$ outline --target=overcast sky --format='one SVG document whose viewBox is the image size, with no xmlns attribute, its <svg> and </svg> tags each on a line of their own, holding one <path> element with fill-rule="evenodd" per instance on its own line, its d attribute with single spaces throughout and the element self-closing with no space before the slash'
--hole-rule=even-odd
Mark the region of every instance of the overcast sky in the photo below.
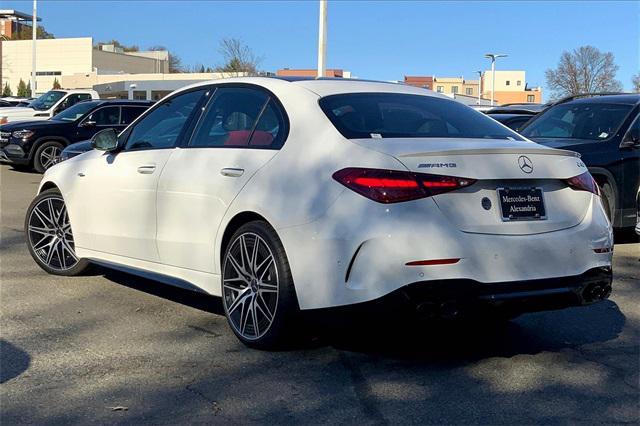
<svg viewBox="0 0 640 426">
<path fill-rule="evenodd" d="M 475 77 L 475 70 L 487 69 L 488 61 L 482 57 L 485 52 L 508 53 L 509 57 L 498 62 L 498 69 L 526 69 L 528 84 L 544 86 L 544 69 L 556 66 L 562 51 L 589 44 L 602 50 L 613 52 L 620 69 L 617 76 L 627 90 L 631 90 L 631 78 L 640 68 L 640 2 L 587 1 L 583 2 L 521 1 L 501 2 L 329 1 L 327 67 L 348 69 L 357 77 L 400 81 L 404 75 L 427 75 Z M 204 64 L 214 66 L 222 62 L 218 49 L 219 39 L 226 37 L 240 38 L 263 58 L 260 68 L 271 72 L 281 68 L 314 68 L 316 64 L 318 1 L 253 2 L 249 1 L 62 1 L 40 0 L 37 5 L 45 27 L 57 37 L 92 36 L 95 42 L 115 38 L 126 44 L 136 44 L 143 48 L 153 45 L 164 45 L 180 56 L 186 65 Z M 1 0 L 0 9 L 11 8 L 30 13 L 33 2 Z"/>
</svg>

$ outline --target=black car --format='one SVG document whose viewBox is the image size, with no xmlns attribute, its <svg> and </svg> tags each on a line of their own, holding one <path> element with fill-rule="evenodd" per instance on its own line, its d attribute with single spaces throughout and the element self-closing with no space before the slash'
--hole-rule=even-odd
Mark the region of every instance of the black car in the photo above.
<svg viewBox="0 0 640 426">
<path fill-rule="evenodd" d="M 98 131 L 108 128 L 113 128 L 118 131 L 122 130 L 153 104 L 147 101 L 108 100 L 92 100 L 79 103 L 61 112 L 48 120 L 34 121 L 25 121 L 5 124 L 0 127 L 0 162 L 13 165 L 32 168 L 41 173 L 56 162 L 57 158 L 65 147 L 72 143 L 89 139 Z"/>
<path fill-rule="evenodd" d="M 485 112 L 488 116 L 512 129 L 517 132 L 536 114 L 529 112 L 505 112 L 500 110 L 496 112 L 490 111 Z"/>
<path fill-rule="evenodd" d="M 545 145 L 578 152 L 591 173 L 600 187 L 602 199 L 614 227 L 618 228 L 633 227 L 636 223 L 636 196 L 640 183 L 640 94 L 599 95 L 595 94 L 572 97 L 558 102 L 528 122 L 520 132 L 523 136 Z"/>
</svg>

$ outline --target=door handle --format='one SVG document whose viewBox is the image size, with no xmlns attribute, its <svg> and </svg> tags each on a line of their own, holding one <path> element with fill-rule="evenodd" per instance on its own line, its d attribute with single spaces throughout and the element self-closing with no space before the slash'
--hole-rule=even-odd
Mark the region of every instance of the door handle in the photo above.
<svg viewBox="0 0 640 426">
<path fill-rule="evenodd" d="M 156 166 L 154 165 L 145 165 L 137 168 L 138 173 L 145 174 L 151 174 L 155 172 Z"/>
<path fill-rule="evenodd" d="M 240 177 L 244 173 L 244 169 L 240 168 L 222 168 L 220 172 L 223 176 L 232 177 Z"/>
</svg>

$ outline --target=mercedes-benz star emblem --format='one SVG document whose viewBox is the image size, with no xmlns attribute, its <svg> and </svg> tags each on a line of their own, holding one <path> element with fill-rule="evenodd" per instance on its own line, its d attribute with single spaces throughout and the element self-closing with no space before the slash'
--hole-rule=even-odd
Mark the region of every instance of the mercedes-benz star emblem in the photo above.
<svg viewBox="0 0 640 426">
<path fill-rule="evenodd" d="M 523 155 L 518 158 L 518 164 L 521 170 L 525 173 L 529 174 L 533 172 L 533 168 L 532 161 L 526 156 Z"/>
</svg>

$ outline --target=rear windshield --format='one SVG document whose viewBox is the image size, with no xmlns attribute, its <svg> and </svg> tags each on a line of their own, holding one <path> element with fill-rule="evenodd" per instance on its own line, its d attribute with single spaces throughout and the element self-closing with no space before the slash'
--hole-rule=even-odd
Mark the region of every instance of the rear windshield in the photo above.
<svg viewBox="0 0 640 426">
<path fill-rule="evenodd" d="M 575 104 L 561 104 L 549 109 L 522 130 L 523 136 L 532 137 L 567 138 L 597 140 L 604 140 L 614 135 L 633 107 L 633 105 L 596 103 L 577 103 Z"/>
<path fill-rule="evenodd" d="M 373 138 L 490 138 L 524 140 L 518 134 L 506 128 L 484 115 L 456 101 L 430 96 L 390 93 L 351 93 L 324 97 L 320 101 L 320 106 L 337 129 L 348 139 Z"/>
</svg>

